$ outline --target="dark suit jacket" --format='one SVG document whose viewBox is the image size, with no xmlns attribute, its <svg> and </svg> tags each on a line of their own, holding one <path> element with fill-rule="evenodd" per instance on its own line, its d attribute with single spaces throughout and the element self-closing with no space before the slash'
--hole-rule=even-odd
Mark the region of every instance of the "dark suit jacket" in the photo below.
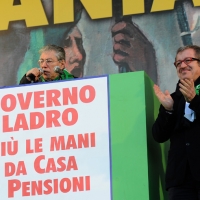
<svg viewBox="0 0 200 200">
<path fill-rule="evenodd" d="M 179 89 L 178 83 L 175 93 L 170 94 L 174 101 L 173 111 L 170 115 L 161 104 L 158 116 L 152 128 L 152 133 L 154 138 L 157 142 L 162 143 L 170 139 L 170 148 L 168 154 L 168 158 L 166 174 L 166 189 L 171 187 L 180 185 L 184 181 L 187 167 L 188 163 L 193 179 L 199 181 L 200 181 L 200 96 L 196 95 L 190 103 L 189 108 L 196 112 L 196 119 L 192 123 L 184 117 L 185 100 Z M 195 82 L 195 86 L 200 84 L 200 76 Z"/>
</svg>

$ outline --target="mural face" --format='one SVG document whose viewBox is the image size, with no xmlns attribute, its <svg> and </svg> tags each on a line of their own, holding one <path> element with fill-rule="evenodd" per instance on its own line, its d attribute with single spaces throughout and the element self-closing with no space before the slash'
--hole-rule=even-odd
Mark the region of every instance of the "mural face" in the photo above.
<svg viewBox="0 0 200 200">
<path fill-rule="evenodd" d="M 66 67 L 67 71 L 74 75 L 74 76 L 79 78 L 84 76 L 83 75 L 84 67 L 86 55 L 83 45 L 82 35 L 79 29 L 75 26 L 68 34 L 64 41 L 64 48 L 66 55 Z"/>
</svg>

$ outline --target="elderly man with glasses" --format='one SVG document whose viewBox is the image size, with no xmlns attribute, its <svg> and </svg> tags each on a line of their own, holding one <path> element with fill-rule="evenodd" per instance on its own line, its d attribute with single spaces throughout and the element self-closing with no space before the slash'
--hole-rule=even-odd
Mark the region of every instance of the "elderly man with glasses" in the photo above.
<svg viewBox="0 0 200 200">
<path fill-rule="evenodd" d="M 170 140 L 170 149 L 168 153 L 168 159 L 166 173 L 166 188 L 168 191 L 170 200 L 200 200 L 200 98 L 199 94 L 200 84 L 200 47 L 195 45 L 189 45 L 178 49 L 177 52 L 174 65 L 175 65 L 179 81 L 177 84 L 176 91 L 170 95 L 167 90 L 163 93 L 157 85 L 154 85 L 154 91 L 161 104 L 158 116 L 152 128 L 152 133 L 155 140 L 160 143 Z"/>
<path fill-rule="evenodd" d="M 65 68 L 65 52 L 63 48 L 55 45 L 48 45 L 39 50 L 40 56 L 40 58 L 38 62 L 40 68 L 33 68 L 26 73 L 22 78 L 20 81 L 20 84 L 26 84 L 38 82 L 43 82 L 61 80 L 72 79 L 75 77 L 69 73 Z"/>
</svg>

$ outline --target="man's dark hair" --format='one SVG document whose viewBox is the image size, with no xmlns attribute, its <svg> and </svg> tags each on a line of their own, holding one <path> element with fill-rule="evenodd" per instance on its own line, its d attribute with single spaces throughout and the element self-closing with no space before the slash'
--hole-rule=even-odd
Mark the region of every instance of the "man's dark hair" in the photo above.
<svg viewBox="0 0 200 200">
<path fill-rule="evenodd" d="M 65 60 L 65 52 L 63 48 L 59 46 L 51 44 L 49 45 L 47 45 L 40 49 L 39 52 L 41 54 L 46 51 L 55 51 L 57 59 L 60 60 Z"/>
<path fill-rule="evenodd" d="M 195 53 L 196 58 L 199 59 L 200 59 L 200 47 L 196 45 L 189 45 L 181 47 L 177 50 L 176 57 L 178 53 L 182 52 L 187 49 L 193 49 Z M 176 61 L 176 58 L 175 59 Z"/>
</svg>

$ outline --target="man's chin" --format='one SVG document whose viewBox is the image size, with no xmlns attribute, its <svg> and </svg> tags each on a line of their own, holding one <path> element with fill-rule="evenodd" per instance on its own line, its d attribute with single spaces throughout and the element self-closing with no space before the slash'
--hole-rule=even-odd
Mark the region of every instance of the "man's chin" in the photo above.
<svg viewBox="0 0 200 200">
<path fill-rule="evenodd" d="M 45 80 L 49 80 L 50 78 L 50 74 L 44 74 L 42 75 Z"/>
</svg>

